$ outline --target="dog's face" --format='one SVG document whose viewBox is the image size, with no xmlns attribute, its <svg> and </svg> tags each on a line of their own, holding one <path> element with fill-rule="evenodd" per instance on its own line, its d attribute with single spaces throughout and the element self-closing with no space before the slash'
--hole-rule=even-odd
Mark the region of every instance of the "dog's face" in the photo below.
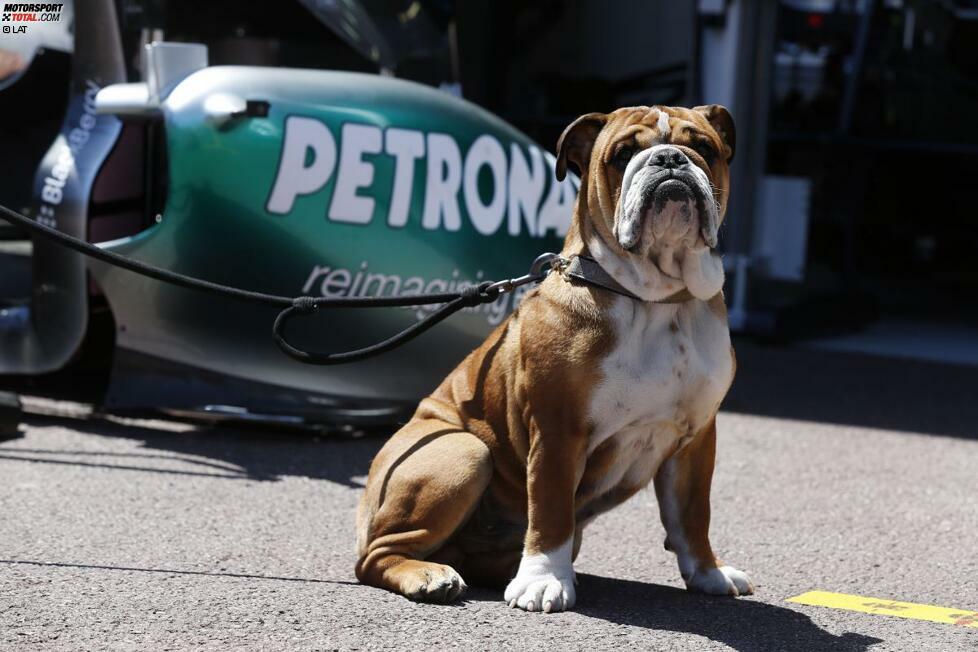
<svg viewBox="0 0 978 652">
<path fill-rule="evenodd" d="M 570 163 L 581 172 L 583 206 L 579 205 L 580 218 L 607 243 L 616 243 L 625 252 L 645 258 L 660 255 L 663 250 L 676 251 L 716 247 L 718 229 L 726 211 L 729 183 L 729 163 L 734 155 L 735 137 L 733 121 L 728 111 L 717 104 L 690 109 L 671 107 L 636 107 L 619 109 L 609 114 L 590 114 L 580 117 L 565 130 L 558 144 L 557 175 L 562 180 Z"/>
</svg>

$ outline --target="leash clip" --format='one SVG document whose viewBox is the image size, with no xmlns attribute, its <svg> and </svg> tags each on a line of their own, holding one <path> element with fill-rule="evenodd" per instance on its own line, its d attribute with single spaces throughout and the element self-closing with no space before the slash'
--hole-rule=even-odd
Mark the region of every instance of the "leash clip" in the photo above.
<svg viewBox="0 0 978 652">
<path fill-rule="evenodd" d="M 531 265 L 528 273 L 520 277 L 502 280 L 489 285 L 486 291 L 496 291 L 500 293 L 508 293 L 523 285 L 542 281 L 551 271 L 564 269 L 568 261 L 555 253 L 544 253 L 536 257 Z"/>
</svg>

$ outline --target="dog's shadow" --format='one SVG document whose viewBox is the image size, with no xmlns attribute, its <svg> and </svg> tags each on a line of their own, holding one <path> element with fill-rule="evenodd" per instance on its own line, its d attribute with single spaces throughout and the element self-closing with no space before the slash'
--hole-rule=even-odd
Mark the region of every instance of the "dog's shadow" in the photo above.
<svg viewBox="0 0 978 652">
<path fill-rule="evenodd" d="M 772 605 L 749 598 L 729 598 L 690 593 L 684 590 L 667 586 L 578 573 L 578 600 L 574 610 L 577 614 L 618 624 L 655 630 L 687 633 L 705 637 L 741 651 L 777 650 L 836 651 L 864 651 L 883 640 L 855 633 L 844 633 L 837 636 L 820 628 L 808 616 L 788 608 Z M 492 600 L 501 602 L 500 593 L 482 589 L 471 589 L 466 596 L 467 600 Z"/>
</svg>

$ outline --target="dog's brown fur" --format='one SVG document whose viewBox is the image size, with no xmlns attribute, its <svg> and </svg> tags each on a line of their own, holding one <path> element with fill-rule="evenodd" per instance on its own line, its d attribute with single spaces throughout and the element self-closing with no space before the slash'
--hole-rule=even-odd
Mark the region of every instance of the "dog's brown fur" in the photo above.
<svg viewBox="0 0 978 652">
<path fill-rule="evenodd" d="M 501 587 L 514 576 L 522 556 L 549 551 L 573 537 L 575 557 L 586 521 L 628 498 L 643 486 L 625 482 L 596 494 L 601 479 L 625 454 L 610 438 L 588 453 L 588 442 L 595 425 L 589 421 L 588 407 L 595 387 L 602 383 L 601 363 L 615 344 L 615 329 L 607 311 L 617 297 L 603 290 L 571 283 L 554 273 L 524 299 L 517 311 L 474 350 L 418 408 L 411 421 L 392 437 L 374 459 L 358 515 L 358 561 L 355 574 L 365 584 L 385 588 L 419 600 L 447 601 L 456 598 L 464 587 L 458 573 L 470 582 Z M 587 252 L 586 239 L 595 231 L 612 242 L 613 218 L 621 189 L 622 173 L 609 163 L 623 142 L 646 148 L 659 141 L 656 127 L 662 111 L 669 116 L 669 139 L 710 175 L 722 216 L 726 208 L 729 181 L 728 163 L 734 151 L 733 126 L 725 109 L 716 106 L 692 108 L 640 107 L 584 116 L 567 128 L 558 146 L 558 178 L 571 163 L 581 171 L 581 190 L 562 254 L 566 257 Z M 709 497 L 715 450 L 715 411 L 701 420 L 709 425 L 675 443 L 667 455 L 670 472 L 656 475 L 656 492 L 668 491 L 677 499 L 682 532 L 699 568 L 717 567 L 708 537 L 710 514 Z M 727 319 L 722 297 L 716 296 L 708 304 L 718 319 Z"/>
</svg>

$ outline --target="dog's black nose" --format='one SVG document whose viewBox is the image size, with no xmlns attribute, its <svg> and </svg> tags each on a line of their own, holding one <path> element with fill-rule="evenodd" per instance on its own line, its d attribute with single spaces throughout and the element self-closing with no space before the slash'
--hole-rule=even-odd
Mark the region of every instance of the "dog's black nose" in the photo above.
<svg viewBox="0 0 978 652">
<path fill-rule="evenodd" d="M 688 157 L 677 148 L 671 146 L 662 148 L 649 158 L 648 165 L 668 169 L 677 169 L 687 167 L 690 163 Z"/>
</svg>

